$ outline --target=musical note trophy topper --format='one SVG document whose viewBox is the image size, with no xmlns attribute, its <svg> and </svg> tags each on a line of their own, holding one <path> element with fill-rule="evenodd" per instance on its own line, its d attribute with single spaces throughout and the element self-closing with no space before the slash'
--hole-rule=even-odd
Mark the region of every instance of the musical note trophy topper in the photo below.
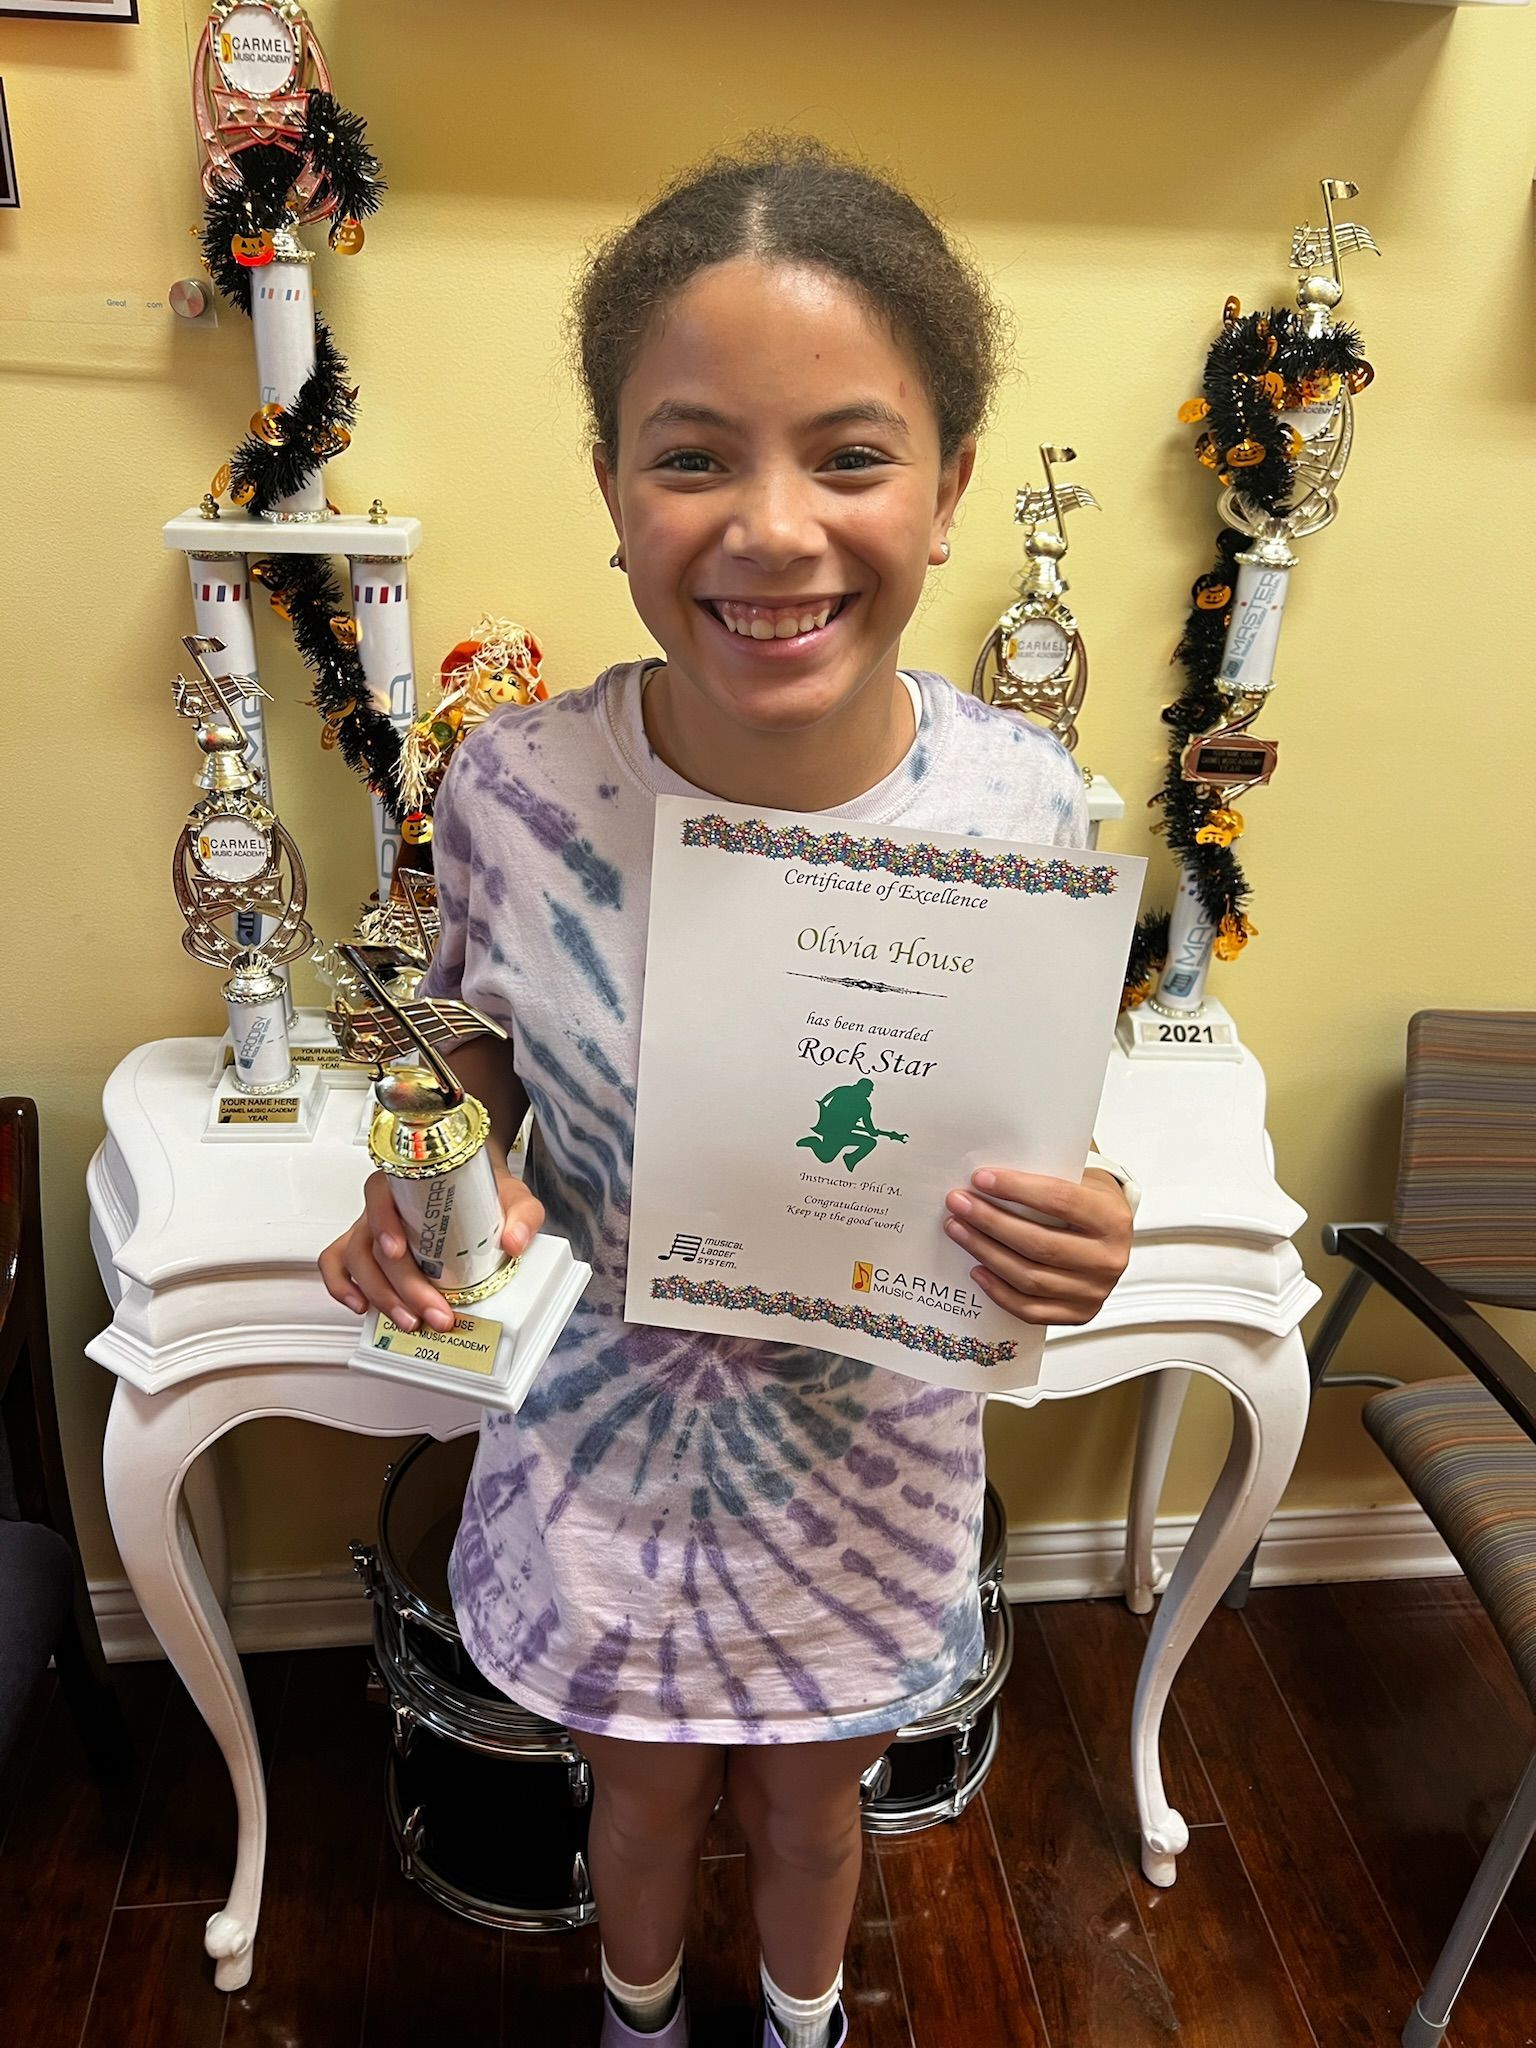
<svg viewBox="0 0 1536 2048">
<path fill-rule="evenodd" d="M 1299 562 L 1290 543 L 1321 531 L 1336 517 L 1338 488 L 1351 451 L 1354 425 L 1352 395 L 1371 380 L 1364 362 L 1347 375 L 1321 374 L 1283 390 L 1274 417 L 1289 434 L 1294 483 L 1278 509 L 1268 510 L 1243 488 L 1240 475 L 1249 450 L 1227 449 L 1224 460 L 1238 473 L 1226 482 L 1217 506 L 1225 525 L 1250 536 L 1250 545 L 1238 554 L 1229 626 L 1215 682 L 1224 703 L 1221 717 L 1184 748 L 1180 775 L 1215 799 L 1200 836 L 1224 847 L 1242 830 L 1242 816 L 1231 808 L 1238 797 L 1272 779 L 1279 745 L 1250 732 L 1274 686 L 1274 664 L 1292 570 Z M 1300 332 L 1314 342 L 1331 335 L 1331 316 L 1344 295 L 1340 261 L 1347 253 L 1380 253 L 1369 231 L 1354 222 L 1335 222 L 1334 203 L 1356 198 L 1359 187 L 1349 180 L 1320 180 L 1325 219 L 1322 229 L 1304 223 L 1293 230 L 1290 267 L 1302 272 L 1296 288 Z M 1221 934 L 1204 907 L 1186 864 L 1171 913 L 1167 960 L 1158 991 L 1146 1007 L 1174 1018 L 1196 1016 L 1205 1006 L 1205 980 Z M 1122 1037 L 1139 1035 L 1134 1011 L 1122 1020 Z"/>
<path fill-rule="evenodd" d="M 174 850 L 171 879 L 186 926 L 181 942 L 192 957 L 231 970 L 222 990 L 228 1012 L 232 1065 L 220 1070 L 206 1136 L 309 1137 L 318 1115 L 319 1099 L 313 1069 L 301 1075 L 292 1060 L 288 1028 L 288 989 L 277 970 L 311 951 L 315 939 L 304 917 L 308 883 L 296 844 L 261 796 L 261 780 L 247 759 L 250 743 L 236 712 L 235 697 L 252 679 L 214 677 L 206 657 L 224 651 L 219 641 L 201 636 L 183 636 L 195 673 L 175 677 L 173 690 L 176 712 L 193 721 L 204 764 L 195 784 L 205 795 L 191 808 Z M 256 916 L 273 920 L 254 947 L 238 928 Z"/>
<path fill-rule="evenodd" d="M 1100 509 L 1092 495 L 1078 484 L 1057 484 L 1053 466 L 1076 460 L 1074 449 L 1045 444 L 1039 448 L 1047 482 L 1043 489 L 1024 488 L 1017 494 L 1015 518 L 1023 527 L 1028 566 L 1017 585 L 1018 600 L 1002 614 L 983 645 L 973 671 L 971 692 L 1001 708 L 1016 710 L 1041 722 L 1072 752 L 1077 744 L 1076 720 L 1085 697 L 1088 673 L 1086 652 L 1075 616 L 1064 600 L 1068 585 L 1058 566 L 1069 548 L 1064 515 L 1077 508 Z"/>
<path fill-rule="evenodd" d="M 502 1027 L 461 1001 L 397 997 L 379 970 L 390 961 L 390 949 L 347 942 L 336 949 L 347 976 L 330 1019 L 347 1056 L 373 1065 L 376 1108 L 369 1135 L 369 1155 L 388 1177 L 413 1258 L 455 1309 L 483 1304 L 481 1315 L 456 1314 L 454 1330 L 405 1332 L 375 1311 L 349 1363 L 358 1370 L 452 1391 L 484 1407 L 517 1410 L 590 1279 L 591 1267 L 574 1259 L 567 1241 L 542 1231 L 518 1258 L 502 1250 L 503 1204 L 488 1151 L 490 1118 L 483 1104 L 465 1090 L 437 1048 L 447 1042 L 487 1033 L 505 1039 Z"/>
</svg>

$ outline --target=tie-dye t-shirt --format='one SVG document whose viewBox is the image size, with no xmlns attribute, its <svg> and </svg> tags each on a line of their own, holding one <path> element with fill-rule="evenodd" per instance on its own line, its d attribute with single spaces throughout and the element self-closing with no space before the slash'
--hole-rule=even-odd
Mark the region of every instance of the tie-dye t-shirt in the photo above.
<svg viewBox="0 0 1536 2048">
<path fill-rule="evenodd" d="M 980 1659 L 984 1640 L 977 1582 L 983 1499 L 982 1399 L 809 1347 L 627 1324 L 622 1317 L 655 792 L 700 795 L 652 753 L 640 713 L 648 661 L 613 666 L 588 688 L 497 713 L 460 749 L 436 805 L 434 846 L 444 934 L 424 992 L 461 997 L 504 1025 L 536 1120 L 526 1175 L 556 1231 L 593 1267 L 593 1279 L 519 1413 L 486 1412 L 449 1575 L 458 1623 L 478 1668 L 517 1703 L 575 1730 L 639 1739 L 748 1743 L 860 1736 L 903 1726 L 953 1697 Z M 908 754 L 882 782 L 832 813 L 852 820 L 1078 846 L 1088 836 L 1080 775 L 1064 750 L 1042 731 L 959 692 L 940 675 L 904 673 L 920 722 Z"/>
</svg>

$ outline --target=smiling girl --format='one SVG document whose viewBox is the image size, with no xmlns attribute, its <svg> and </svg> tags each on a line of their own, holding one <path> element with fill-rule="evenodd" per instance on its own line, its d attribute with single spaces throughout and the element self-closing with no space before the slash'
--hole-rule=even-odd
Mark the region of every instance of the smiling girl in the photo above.
<svg viewBox="0 0 1536 2048">
<path fill-rule="evenodd" d="M 594 1269 L 591 1284 L 519 1414 L 486 1414 L 450 1572 L 457 1619 L 475 1663 L 515 1701 L 574 1730 L 594 1772 L 589 1864 L 603 1932 L 604 2048 L 687 2042 L 681 1953 L 702 1836 L 722 1792 L 745 1835 L 747 1883 L 763 1956 L 759 2048 L 822 2048 L 848 2039 L 840 1966 L 861 1867 L 859 1780 L 900 1728 L 955 1696 L 983 1654 L 977 1581 L 983 1489 L 982 1400 L 808 1348 L 625 1324 L 623 1319 L 632 1142 L 655 795 L 663 792 L 1038 843 L 1086 842 L 1081 776 L 1053 738 L 897 660 L 929 567 L 942 565 L 998 367 L 997 316 L 977 275 L 909 195 L 810 141 L 773 139 L 687 173 L 589 260 L 573 312 L 597 473 L 637 611 L 665 657 L 617 663 L 586 688 L 499 712 L 462 747 L 434 813 L 443 938 L 423 993 L 460 996 L 507 1027 L 511 1047 L 482 1038 L 454 1054 L 455 1071 L 490 1110 L 509 1252 L 520 1252 L 546 1219 Z M 997 1165 L 947 1197 L 956 1270 L 1026 1324 L 1081 1324 L 1096 1312 L 1127 1262 L 1131 1209 L 1115 1175 L 1091 1169 L 1077 1185 Z M 362 1218 L 320 1260 L 329 1291 L 356 1311 L 374 1304 L 404 1326 L 451 1327 L 452 1311 L 412 1262 L 385 1181 L 372 1177 Z M 529 1103 L 535 1122 L 525 1186 L 504 1161 Z M 1027 1203 L 1055 1226 L 1027 1222 L 999 1202 Z"/>
</svg>

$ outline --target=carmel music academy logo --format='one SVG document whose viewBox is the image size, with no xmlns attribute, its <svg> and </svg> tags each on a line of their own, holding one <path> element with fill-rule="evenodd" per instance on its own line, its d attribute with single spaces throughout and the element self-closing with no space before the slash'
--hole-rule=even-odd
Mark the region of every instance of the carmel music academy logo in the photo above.
<svg viewBox="0 0 1536 2048">
<path fill-rule="evenodd" d="M 912 1303 L 968 1320 L 978 1316 L 983 1306 L 982 1298 L 969 1288 L 867 1261 L 855 1259 L 852 1266 L 851 1286 L 853 1291 Z"/>
</svg>

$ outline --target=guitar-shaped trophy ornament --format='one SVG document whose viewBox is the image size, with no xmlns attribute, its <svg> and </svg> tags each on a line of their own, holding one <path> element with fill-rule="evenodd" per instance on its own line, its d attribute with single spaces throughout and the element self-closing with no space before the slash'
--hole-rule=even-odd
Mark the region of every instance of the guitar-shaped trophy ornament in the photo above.
<svg viewBox="0 0 1536 2048">
<path fill-rule="evenodd" d="M 491 1122 L 483 1103 L 463 1088 L 439 1048 L 484 1033 L 505 1039 L 504 1029 L 461 1001 L 400 997 L 386 978 L 393 959 L 392 948 L 347 943 L 336 949 L 343 972 L 331 1023 L 347 1057 L 373 1066 L 376 1107 L 369 1133 L 369 1156 L 388 1178 L 412 1257 L 455 1310 L 480 1305 L 481 1315 L 457 1314 L 453 1331 L 402 1331 L 380 1313 L 372 1314 L 350 1363 L 360 1370 L 454 1391 L 485 1407 L 518 1408 L 591 1277 L 591 1267 L 574 1259 L 567 1241 L 541 1231 L 519 1258 L 502 1250 L 503 1207 L 487 1144 Z"/>
</svg>

